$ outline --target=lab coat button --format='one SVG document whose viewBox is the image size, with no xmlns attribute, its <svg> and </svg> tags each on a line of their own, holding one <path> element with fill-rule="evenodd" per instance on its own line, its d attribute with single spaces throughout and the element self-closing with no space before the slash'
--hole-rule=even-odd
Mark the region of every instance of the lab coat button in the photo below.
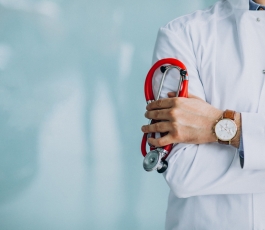
<svg viewBox="0 0 265 230">
<path fill-rule="evenodd" d="M 257 18 L 257 21 L 260 22 L 260 18 Z"/>
<path fill-rule="evenodd" d="M 265 74 L 265 70 L 263 70 L 263 74 Z"/>
</svg>

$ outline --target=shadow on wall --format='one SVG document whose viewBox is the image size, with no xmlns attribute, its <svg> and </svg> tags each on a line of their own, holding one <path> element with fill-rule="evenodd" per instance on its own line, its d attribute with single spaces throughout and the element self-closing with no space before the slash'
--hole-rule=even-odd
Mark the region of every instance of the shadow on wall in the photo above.
<svg viewBox="0 0 265 230">
<path fill-rule="evenodd" d="M 69 93 L 64 87 L 60 85 L 60 80 L 69 78 L 69 69 L 61 58 L 62 54 L 62 48 L 60 45 L 60 39 L 65 36 L 61 23 L 58 19 L 59 9 L 56 5 L 51 3 L 44 6 L 42 2 L 31 4 L 25 0 L 17 4 L 17 1 L 6 1 L 2 0 L 0 3 L 0 111 L 0 152 L 1 156 L 0 167 L 0 202 L 6 202 L 24 190 L 30 183 L 36 175 L 38 167 L 38 144 L 39 128 L 41 123 L 47 114 L 57 102 L 66 97 Z"/>
</svg>

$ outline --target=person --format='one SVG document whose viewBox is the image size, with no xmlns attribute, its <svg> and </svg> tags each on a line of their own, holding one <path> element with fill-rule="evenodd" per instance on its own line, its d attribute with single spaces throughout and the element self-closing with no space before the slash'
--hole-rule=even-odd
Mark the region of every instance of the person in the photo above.
<svg viewBox="0 0 265 230">
<path fill-rule="evenodd" d="M 156 147 L 174 143 L 171 153 L 167 159 L 169 165 L 164 175 L 166 181 L 170 188 L 166 218 L 166 230 L 260 230 L 265 229 L 265 89 L 264 85 L 265 77 L 265 12 L 263 12 L 265 0 L 222 0 L 205 10 L 200 10 L 173 20 L 159 30 L 154 52 L 153 63 L 160 59 L 170 57 L 178 59 L 186 65 L 189 77 L 189 98 L 176 98 L 175 94 L 177 82 L 176 75 L 171 73 L 167 76 L 162 90 L 161 99 L 148 105 L 145 117 L 163 121 L 158 123 L 142 126 L 142 131 L 146 133 L 155 132 L 169 132 L 166 136 L 155 139 L 149 137 L 148 142 Z M 161 75 L 155 74 L 153 82 L 153 90 L 157 93 Z"/>
</svg>

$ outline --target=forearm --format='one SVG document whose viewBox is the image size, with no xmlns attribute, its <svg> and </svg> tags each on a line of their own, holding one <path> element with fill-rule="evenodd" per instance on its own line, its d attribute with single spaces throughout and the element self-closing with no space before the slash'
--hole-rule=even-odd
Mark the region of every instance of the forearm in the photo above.
<svg viewBox="0 0 265 230">
<path fill-rule="evenodd" d="M 149 143 L 158 147 L 167 145 L 173 143 L 202 144 L 218 142 L 218 138 L 214 130 L 224 129 L 222 130 L 228 133 L 220 135 L 221 140 L 222 136 L 226 138 L 235 132 L 235 137 L 231 136 L 230 142 L 233 147 L 238 148 L 240 143 L 241 129 L 241 115 L 237 111 L 233 117 L 234 123 L 231 123 L 230 125 L 235 123 L 237 127 L 237 132 L 235 125 L 232 129 L 227 123 L 221 123 L 218 128 L 219 121 L 226 115 L 224 114 L 230 114 L 216 108 L 206 102 L 195 96 L 189 94 L 189 98 L 180 98 L 172 97 L 173 93 L 169 93 L 169 99 L 161 99 L 148 105 L 145 116 L 150 119 L 163 120 L 163 122 L 150 125 L 146 125 L 142 127 L 142 131 L 147 133 L 156 132 L 169 132 L 166 136 L 158 139 L 150 138 Z"/>
</svg>

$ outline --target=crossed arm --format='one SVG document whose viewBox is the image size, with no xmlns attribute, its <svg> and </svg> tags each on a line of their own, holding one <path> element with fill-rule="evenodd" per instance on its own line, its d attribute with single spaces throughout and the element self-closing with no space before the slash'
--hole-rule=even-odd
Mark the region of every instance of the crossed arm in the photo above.
<svg viewBox="0 0 265 230">
<path fill-rule="evenodd" d="M 213 132 L 213 128 L 216 122 L 222 115 L 223 111 L 216 108 L 206 102 L 195 96 L 189 94 L 189 98 L 176 98 L 173 92 L 168 93 L 169 98 L 158 100 L 147 105 L 146 110 L 145 117 L 149 119 L 164 120 L 161 122 L 142 126 L 142 130 L 144 133 L 161 132 L 168 132 L 168 134 L 163 137 L 157 139 L 151 138 L 147 139 L 149 143 L 157 147 L 163 146 L 174 143 L 201 144 L 216 142 L 217 140 L 215 133 Z M 231 143 L 234 147 L 238 148 L 240 142 L 241 122 L 240 113 L 236 113 L 235 117 L 235 121 L 239 130 Z"/>
</svg>

